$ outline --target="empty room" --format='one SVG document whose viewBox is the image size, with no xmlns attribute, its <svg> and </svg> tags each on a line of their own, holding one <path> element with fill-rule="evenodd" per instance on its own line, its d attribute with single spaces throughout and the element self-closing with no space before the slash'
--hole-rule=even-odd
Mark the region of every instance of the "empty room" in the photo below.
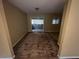
<svg viewBox="0 0 79 59">
<path fill-rule="evenodd" d="M 79 19 L 79 0 L 0 0 L 0 59 L 66 59 L 79 58 L 79 45 L 78 47 L 79 41 Z"/>
</svg>

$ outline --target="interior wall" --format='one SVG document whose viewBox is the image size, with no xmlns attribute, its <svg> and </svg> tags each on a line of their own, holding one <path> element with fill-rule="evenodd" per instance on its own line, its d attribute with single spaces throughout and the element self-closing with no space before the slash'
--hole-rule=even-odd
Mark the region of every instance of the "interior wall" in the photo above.
<svg viewBox="0 0 79 59">
<path fill-rule="evenodd" d="M 21 41 L 19 40 L 23 38 L 22 37 L 27 33 L 27 15 L 23 12 L 14 6 L 9 3 L 8 2 L 7 0 L 3 0 L 4 7 L 5 13 L 7 19 L 8 29 L 9 27 L 9 32 L 11 36 L 12 45 L 15 46 L 16 45 L 18 41 Z"/>
<path fill-rule="evenodd" d="M 14 54 L 12 48 L 9 34 L 7 24 L 5 15 L 3 6 L 2 1 L 3 0 L 0 0 L 0 59 L 6 59 L 4 58 L 10 59 L 8 58 L 13 58 Z"/>
<path fill-rule="evenodd" d="M 55 16 L 59 18 L 61 22 L 62 14 L 56 13 L 52 13 L 54 14 L 50 14 L 46 16 L 45 15 L 44 27 L 44 31 L 47 32 L 59 32 L 60 30 L 60 24 L 62 23 L 58 24 L 52 24 L 52 21 Z"/>
<path fill-rule="evenodd" d="M 64 40 L 60 43 L 62 44 L 60 53 L 60 57 L 64 57 L 69 58 L 67 57 L 71 58 L 75 58 L 73 57 L 78 58 L 79 58 L 79 45 L 78 47 L 79 41 L 79 19 L 78 21 L 79 17 L 79 0 L 69 0 L 68 6 L 67 9 L 65 16 L 65 20 L 63 28 L 62 37 L 61 35 L 61 40 Z M 67 17 L 67 15 L 68 15 L 68 16 Z"/>
<path fill-rule="evenodd" d="M 62 17 L 62 13 L 54 13 L 52 14 L 46 14 L 42 15 L 44 14 L 40 15 L 28 15 L 28 31 L 31 32 L 32 32 L 32 27 L 31 23 L 32 17 L 41 16 L 45 17 L 44 18 L 44 32 L 59 32 L 60 30 L 60 24 L 56 25 L 52 24 L 52 20 L 54 16 L 56 16 L 60 18 L 60 21 Z"/>
<path fill-rule="evenodd" d="M 32 32 L 32 26 L 31 21 L 32 17 L 29 15 L 27 15 L 28 25 L 28 32 Z"/>
</svg>

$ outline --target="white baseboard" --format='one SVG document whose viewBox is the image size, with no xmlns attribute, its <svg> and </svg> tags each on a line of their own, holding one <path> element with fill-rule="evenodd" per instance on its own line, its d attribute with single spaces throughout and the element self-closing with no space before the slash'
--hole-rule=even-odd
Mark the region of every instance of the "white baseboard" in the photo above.
<svg viewBox="0 0 79 59">
<path fill-rule="evenodd" d="M 11 57 L 7 57 L 9 58 L 0 58 L 1 59 L 14 59 Z"/>
<path fill-rule="evenodd" d="M 61 56 L 57 55 L 59 59 L 63 59 L 74 58 L 79 58 L 79 56 Z"/>
<path fill-rule="evenodd" d="M 15 41 L 15 45 L 14 43 L 13 46 L 14 48 L 16 44 L 28 33 L 24 33 L 17 41 L 16 43 Z"/>
<path fill-rule="evenodd" d="M 63 59 L 70 58 L 79 58 L 79 56 L 66 56 L 64 57 L 59 57 L 59 59 Z"/>
<path fill-rule="evenodd" d="M 12 57 L 0 58 L 1 59 L 14 59 L 15 57 L 15 55 Z"/>
</svg>

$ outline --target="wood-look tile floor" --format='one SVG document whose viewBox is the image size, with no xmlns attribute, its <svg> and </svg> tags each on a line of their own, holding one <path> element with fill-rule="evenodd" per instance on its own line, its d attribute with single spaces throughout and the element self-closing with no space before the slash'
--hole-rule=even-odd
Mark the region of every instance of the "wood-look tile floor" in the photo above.
<svg viewBox="0 0 79 59">
<path fill-rule="evenodd" d="M 24 40 L 17 48 L 15 51 L 15 55 L 16 55 L 15 59 L 58 59 L 57 55 L 58 49 L 57 45 L 55 43 L 48 33 L 32 33 L 28 34 L 28 35 Z"/>
</svg>

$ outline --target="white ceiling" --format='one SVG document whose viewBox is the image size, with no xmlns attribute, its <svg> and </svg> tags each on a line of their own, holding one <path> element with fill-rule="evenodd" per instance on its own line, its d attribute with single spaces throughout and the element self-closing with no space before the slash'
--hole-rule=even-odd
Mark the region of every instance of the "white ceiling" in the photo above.
<svg viewBox="0 0 79 59">
<path fill-rule="evenodd" d="M 9 0 L 10 4 L 11 3 L 25 12 L 30 14 L 39 13 L 44 13 L 42 14 L 46 13 L 49 13 L 62 12 L 64 5 L 65 0 Z M 39 8 L 38 12 L 37 10 L 36 12 L 35 8 Z"/>
</svg>

